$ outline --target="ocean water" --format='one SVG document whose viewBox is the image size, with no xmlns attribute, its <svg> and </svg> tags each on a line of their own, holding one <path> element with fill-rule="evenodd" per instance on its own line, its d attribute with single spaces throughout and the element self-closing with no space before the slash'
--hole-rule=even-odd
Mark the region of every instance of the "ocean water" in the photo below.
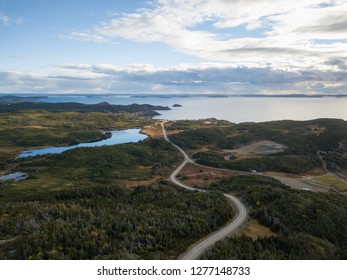
<svg viewBox="0 0 347 280">
<path fill-rule="evenodd" d="M 307 120 L 321 118 L 338 118 L 347 120 L 347 98 L 224 98 L 210 99 L 190 99 L 182 103 L 183 107 L 175 108 L 171 111 L 163 112 L 161 118 L 172 120 L 183 119 L 192 119 L 211 118 L 224 119 L 235 123 L 246 122 L 258 122 L 289 119 L 290 120 Z"/>
<path fill-rule="evenodd" d="M 143 104 L 161 105 L 170 107 L 171 111 L 158 111 L 162 115 L 155 118 L 171 120 L 186 119 L 195 119 L 214 118 L 227 120 L 235 123 L 246 122 L 261 122 L 265 121 L 289 119 L 294 120 L 307 120 L 321 118 L 338 118 L 347 120 L 347 98 L 325 97 L 318 98 L 302 97 L 298 98 L 292 97 L 283 98 L 277 97 L 220 97 L 216 98 L 210 97 L 145 97 L 147 98 L 115 95 L 87 96 L 80 95 L 48 95 L 48 97 L 40 101 L 51 102 L 77 102 L 91 104 L 102 102 L 107 102 L 111 104 L 119 104 L 126 105 L 134 103 Z M 171 107 L 175 104 L 179 104 L 183 107 Z"/>
</svg>

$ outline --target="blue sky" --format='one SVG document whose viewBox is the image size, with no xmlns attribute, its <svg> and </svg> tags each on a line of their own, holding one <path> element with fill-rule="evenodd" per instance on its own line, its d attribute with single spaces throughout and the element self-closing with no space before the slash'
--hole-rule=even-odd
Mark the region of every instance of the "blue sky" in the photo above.
<svg viewBox="0 0 347 280">
<path fill-rule="evenodd" d="M 334 94 L 347 94 L 347 0 L 303 0 L 299 1 L 279 0 L 238 1 L 216 0 L 156 0 L 150 1 L 100 0 L 96 1 L 66 0 L 53 1 L 41 0 L 0 0 L 0 92 L 5 93 L 198 93 L 220 93 L 235 94 L 250 93 L 277 94 L 281 93 Z"/>
</svg>

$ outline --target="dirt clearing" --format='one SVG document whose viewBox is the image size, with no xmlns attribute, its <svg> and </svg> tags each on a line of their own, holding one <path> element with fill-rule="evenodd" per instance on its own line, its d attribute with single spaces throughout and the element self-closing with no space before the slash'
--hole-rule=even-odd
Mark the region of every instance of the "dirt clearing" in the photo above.
<svg viewBox="0 0 347 280">
<path fill-rule="evenodd" d="M 240 235 L 244 234 L 250 237 L 254 240 L 258 239 L 260 237 L 267 237 L 276 236 L 276 235 L 271 229 L 260 224 L 257 220 L 251 218 L 247 225 L 240 233 Z"/>
<path fill-rule="evenodd" d="M 187 164 L 184 168 L 179 175 L 179 180 L 186 184 L 190 186 L 200 186 L 212 183 L 214 181 L 221 178 L 233 176 L 237 176 L 238 174 L 234 172 L 225 171 L 202 167 L 191 164 Z"/>
<path fill-rule="evenodd" d="M 224 152 L 234 155 L 239 158 L 248 158 L 253 157 L 266 156 L 284 152 L 287 147 L 284 145 L 271 141 L 263 140 L 265 141 L 259 141 L 248 145 L 242 146 L 242 147 L 238 149 L 228 150 L 224 150 Z"/>
</svg>

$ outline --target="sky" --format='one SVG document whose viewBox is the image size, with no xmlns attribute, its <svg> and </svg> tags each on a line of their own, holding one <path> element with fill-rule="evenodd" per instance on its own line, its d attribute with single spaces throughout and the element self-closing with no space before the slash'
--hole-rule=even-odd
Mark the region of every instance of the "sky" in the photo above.
<svg viewBox="0 0 347 280">
<path fill-rule="evenodd" d="M 23 93 L 54 94 L 73 93 L 178 94 L 182 93 L 233 94 L 347 94 L 347 0 L 296 0 L 152 0 L 148 1 L 126 0 L 61 0 L 57 1 L 37 0 L 0 0 L 0 93 Z"/>
</svg>

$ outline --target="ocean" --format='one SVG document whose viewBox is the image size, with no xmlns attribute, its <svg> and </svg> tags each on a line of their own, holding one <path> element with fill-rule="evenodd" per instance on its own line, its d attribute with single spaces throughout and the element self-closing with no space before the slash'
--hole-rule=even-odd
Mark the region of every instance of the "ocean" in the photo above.
<svg viewBox="0 0 347 280">
<path fill-rule="evenodd" d="M 151 96 L 141 95 L 137 96 L 125 95 L 45 95 L 48 97 L 39 100 L 46 102 L 77 102 L 91 104 L 102 102 L 107 102 L 111 104 L 121 104 L 125 105 L 135 103 L 168 106 L 172 109 L 169 111 L 158 111 L 162 115 L 155 118 L 171 120 L 186 119 L 197 119 L 214 118 L 227 120 L 235 123 L 248 122 L 258 122 L 289 119 L 292 120 L 307 120 L 321 118 L 337 118 L 347 120 L 347 97 L 319 97 L 315 98 L 311 97 L 239 97 L 221 96 L 217 97 L 205 96 L 199 96 L 195 97 L 191 95 L 179 96 Z M 175 104 L 183 105 L 181 107 L 171 107 Z"/>
</svg>

